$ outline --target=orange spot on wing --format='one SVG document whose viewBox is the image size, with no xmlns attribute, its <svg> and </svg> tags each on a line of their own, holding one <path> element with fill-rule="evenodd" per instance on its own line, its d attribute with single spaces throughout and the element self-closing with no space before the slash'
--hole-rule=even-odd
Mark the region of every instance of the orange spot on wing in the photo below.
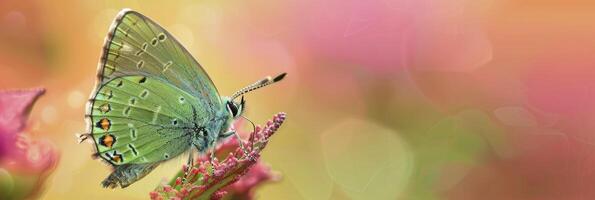
<svg viewBox="0 0 595 200">
<path fill-rule="evenodd" d="M 122 160 L 120 155 L 116 155 L 112 157 L 112 160 L 115 162 L 121 162 L 121 160 Z"/>
<path fill-rule="evenodd" d="M 102 129 L 106 131 L 109 130 L 110 126 L 111 128 L 111 122 L 106 118 L 104 118 L 100 120 L 100 125 Z"/>
<path fill-rule="evenodd" d="M 113 145 L 114 141 L 115 141 L 113 136 L 109 135 L 104 135 L 106 136 L 102 137 L 102 145 L 103 143 L 106 147 L 111 148 Z"/>
</svg>

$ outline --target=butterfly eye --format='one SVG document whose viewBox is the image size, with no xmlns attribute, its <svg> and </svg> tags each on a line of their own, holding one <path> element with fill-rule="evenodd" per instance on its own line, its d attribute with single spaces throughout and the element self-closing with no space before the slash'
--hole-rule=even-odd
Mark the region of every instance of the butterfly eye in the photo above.
<svg viewBox="0 0 595 200">
<path fill-rule="evenodd" d="M 238 113 L 238 109 L 235 104 L 231 101 L 230 100 L 227 104 L 227 106 L 230 111 L 232 115 L 233 116 L 235 117 Z"/>
</svg>

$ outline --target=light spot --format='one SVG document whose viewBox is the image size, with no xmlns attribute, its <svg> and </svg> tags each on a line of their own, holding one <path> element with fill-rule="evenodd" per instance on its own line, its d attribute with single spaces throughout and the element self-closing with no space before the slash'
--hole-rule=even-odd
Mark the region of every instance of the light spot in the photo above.
<svg viewBox="0 0 595 200">
<path fill-rule="evenodd" d="M 127 52 L 124 54 L 128 54 L 134 52 L 135 47 L 134 47 L 131 45 L 124 43 L 121 49 L 119 50 L 122 52 Z"/>
<path fill-rule="evenodd" d="M 13 191 L 14 187 L 15 187 L 13 175 L 10 175 L 14 172 L 9 173 L 8 170 L 4 169 L 5 168 L 0 168 L 0 180 L 2 180 L 3 185 L 3 191 L 9 191 L 9 192 Z M 12 160 L 10 161 L 8 161 L 7 163 L 8 165 L 8 162 L 16 162 Z M 62 184 L 61 186 L 63 186 Z"/>
<path fill-rule="evenodd" d="M 159 113 L 161 109 L 161 108 L 160 104 L 159 106 L 157 106 L 154 112 L 153 116 L 152 123 L 155 123 L 158 117 Z"/>
<path fill-rule="evenodd" d="M 67 101 L 70 107 L 73 108 L 77 108 L 82 106 L 83 105 L 84 105 L 85 98 L 82 92 L 78 91 L 79 90 L 75 90 L 71 92 L 70 91 L 69 97 L 68 95 Z"/>
<path fill-rule="evenodd" d="M 124 43 L 123 42 L 121 43 L 115 42 L 117 41 L 113 41 L 112 40 L 111 45 L 115 47 L 113 48 L 119 51 L 121 49 L 122 49 Z"/>
<path fill-rule="evenodd" d="M 110 111 L 111 111 L 111 106 L 107 103 L 105 103 L 99 107 L 99 110 L 104 113 L 106 113 Z"/>
<path fill-rule="evenodd" d="M 144 99 L 145 97 L 146 99 L 146 97 L 149 93 L 149 91 L 145 89 L 144 89 L 139 96 Z"/>
<path fill-rule="evenodd" d="M 133 141 L 136 140 L 137 136 L 137 132 L 136 129 L 132 128 L 130 130 L 131 138 Z"/>
<path fill-rule="evenodd" d="M 167 37 L 164 33 L 160 33 L 158 36 L 159 41 L 163 42 L 164 41 L 168 38 Z"/>
<path fill-rule="evenodd" d="M 44 108 L 43 109 L 41 113 L 41 118 L 44 123 L 51 124 L 54 122 L 55 122 L 58 117 L 58 111 L 52 106 L 48 106 Z"/>
<path fill-rule="evenodd" d="M 144 64 L 144 60 L 139 60 L 137 63 L 136 67 L 140 69 L 141 68 L 142 68 Z"/>
<path fill-rule="evenodd" d="M 326 171 L 337 187 L 341 189 L 351 199 L 398 199 L 399 195 L 406 191 L 408 184 L 414 174 L 415 164 L 414 155 L 406 140 L 402 139 L 394 130 L 364 119 L 347 119 L 331 126 L 331 128 L 321 133 L 320 140 L 323 161 Z M 363 133 L 375 133 L 373 134 L 361 134 Z M 389 180 L 391 184 L 387 184 Z"/>
<path fill-rule="evenodd" d="M 115 67 L 111 65 L 106 63 L 104 69 L 103 67 L 103 71 L 102 75 L 105 76 L 109 76 L 114 73 L 116 69 Z M 117 57 L 116 55 L 116 58 L 111 58 L 111 54 L 110 56 L 110 59 L 114 59 L 114 61 Z"/>
<path fill-rule="evenodd" d="M 108 52 L 111 57 L 110 56 L 110 60 L 116 61 L 120 56 L 119 52 L 115 51 L 110 51 Z M 108 69 L 113 69 L 112 74 L 114 70 L 115 72 L 116 67 L 108 64 L 106 64 L 106 67 L 110 68 Z"/>
<path fill-rule="evenodd" d="M 129 107 L 126 107 L 123 111 L 123 115 L 127 117 L 130 115 L 131 107 L 127 106 Z"/>
<path fill-rule="evenodd" d="M 18 32 L 23 30 L 26 26 L 26 19 L 25 15 L 21 12 L 17 11 L 9 11 L 4 17 L 4 25 L 7 25 L 10 32 L 11 31 Z"/>
<path fill-rule="evenodd" d="M 101 94 L 107 98 L 107 99 L 111 99 L 113 97 L 113 93 L 112 90 L 108 89 L 105 90 L 107 91 Z"/>
<path fill-rule="evenodd" d="M 138 51 L 135 55 L 138 56 L 142 55 L 145 51 L 146 52 L 148 45 L 146 42 L 144 44 L 143 42 L 142 49 Z"/>
<path fill-rule="evenodd" d="M 173 64 L 173 61 L 169 60 L 171 61 L 169 61 L 164 64 L 164 68 L 162 72 L 163 72 L 167 71 L 169 67 Z"/>
<path fill-rule="evenodd" d="M 26 157 L 28 160 L 29 161 L 33 163 L 38 163 L 44 154 L 43 155 L 42 151 L 38 145 L 27 146 L 27 153 Z"/>
<path fill-rule="evenodd" d="M 136 98 L 135 97 L 131 97 L 129 100 L 129 105 L 135 105 L 136 103 Z"/>
<path fill-rule="evenodd" d="M 117 32 L 125 37 L 129 37 L 129 30 L 131 29 L 127 28 L 125 31 L 121 26 L 118 26 L 116 30 Z"/>
</svg>

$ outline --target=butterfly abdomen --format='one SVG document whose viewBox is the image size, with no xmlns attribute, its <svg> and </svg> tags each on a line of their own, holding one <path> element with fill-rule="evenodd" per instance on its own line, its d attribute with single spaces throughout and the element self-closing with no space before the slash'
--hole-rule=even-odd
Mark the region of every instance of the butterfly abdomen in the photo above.
<svg viewBox="0 0 595 200">
<path fill-rule="evenodd" d="M 159 161 L 158 163 L 138 164 L 128 164 L 116 166 L 114 171 L 102 182 L 102 186 L 106 188 L 114 188 L 118 186 L 124 188 L 144 177 L 160 164 Z"/>
</svg>

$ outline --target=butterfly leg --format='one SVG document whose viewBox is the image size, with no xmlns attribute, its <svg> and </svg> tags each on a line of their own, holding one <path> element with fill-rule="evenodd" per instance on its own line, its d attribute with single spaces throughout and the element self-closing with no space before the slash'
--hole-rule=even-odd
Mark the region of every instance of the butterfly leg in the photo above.
<svg viewBox="0 0 595 200">
<path fill-rule="evenodd" d="M 232 135 L 234 135 L 236 138 L 238 142 L 240 147 L 245 155 L 249 154 L 248 153 L 247 149 L 244 147 L 243 142 L 241 139 L 241 138 L 238 133 L 234 130 L 230 130 L 230 131 L 220 134 L 219 137 L 224 138 L 228 137 Z"/>
<path fill-rule="evenodd" d="M 181 182 L 186 183 L 188 179 L 189 180 L 190 177 L 189 176 L 191 170 L 194 165 L 194 151 L 191 149 L 189 153 L 189 157 L 188 158 L 186 170 L 184 171 L 184 175 Z"/>
<path fill-rule="evenodd" d="M 210 155 L 211 171 L 211 176 L 214 176 L 215 174 L 215 166 L 214 162 L 216 158 L 215 156 L 216 146 L 216 140 L 214 140 L 212 146 L 211 152 Z"/>
</svg>

